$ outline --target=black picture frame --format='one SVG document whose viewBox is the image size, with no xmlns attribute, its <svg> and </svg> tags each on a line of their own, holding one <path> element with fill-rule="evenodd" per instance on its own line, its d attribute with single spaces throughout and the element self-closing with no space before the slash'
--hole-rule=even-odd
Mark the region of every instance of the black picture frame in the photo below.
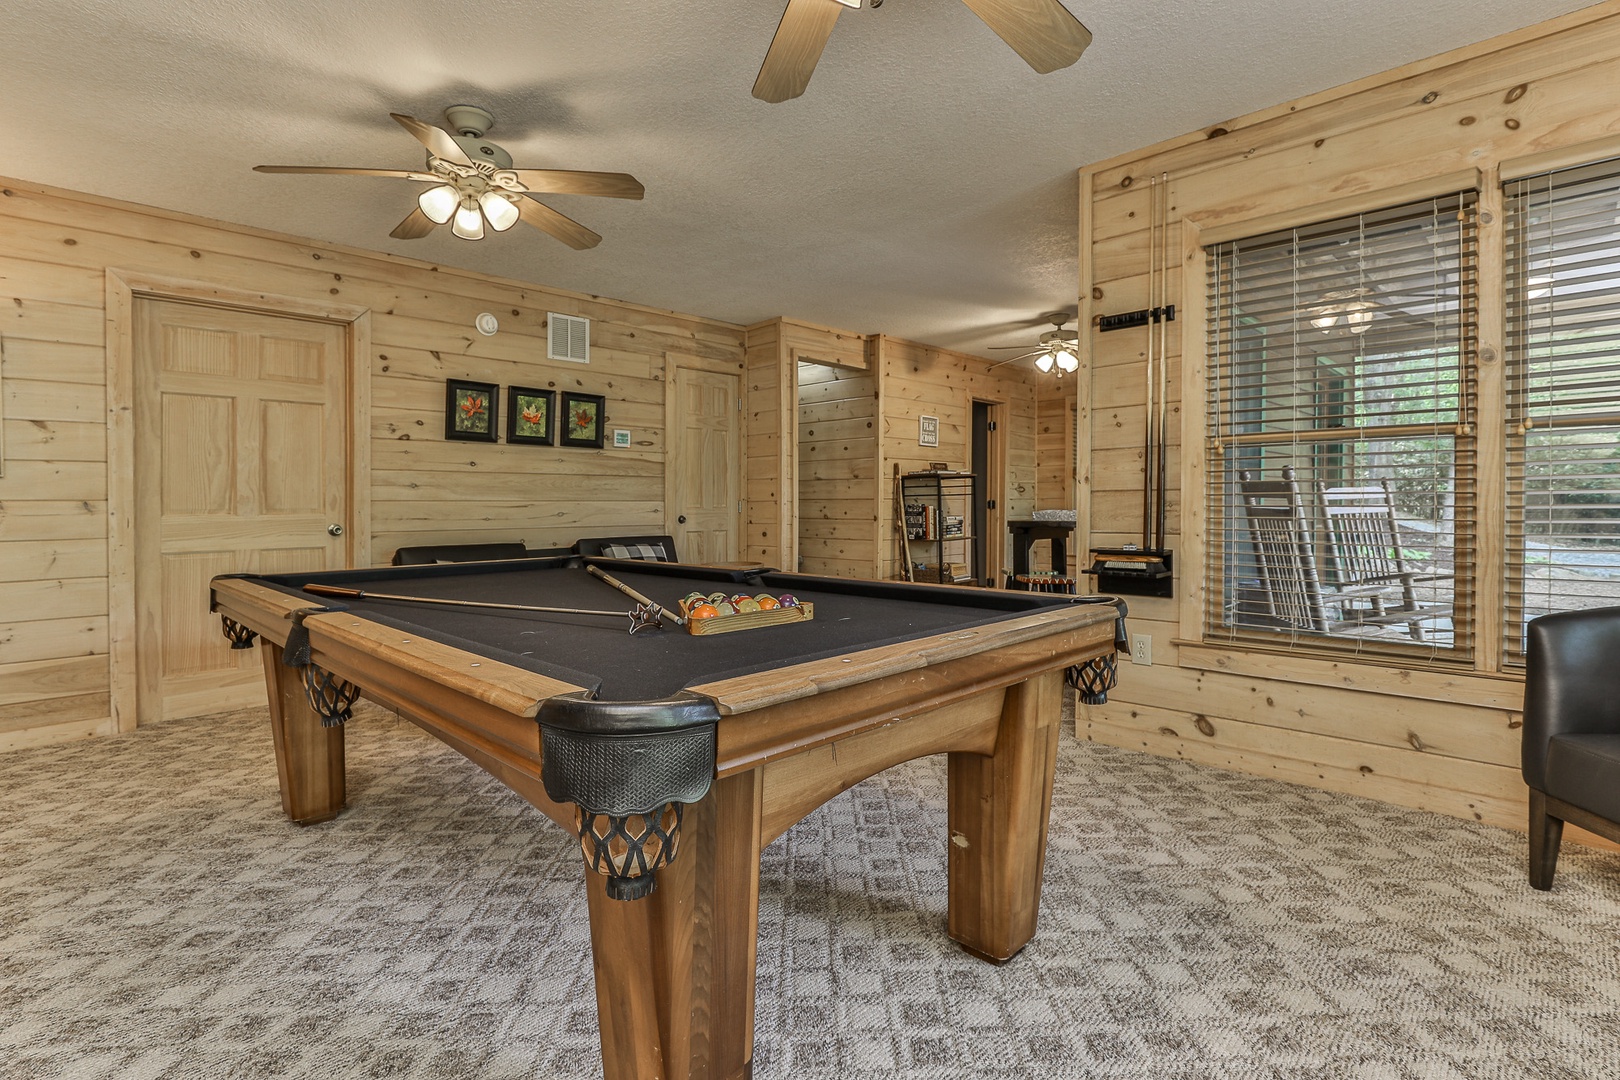
<svg viewBox="0 0 1620 1080">
<path fill-rule="evenodd" d="M 499 388 L 497 384 L 453 379 L 447 379 L 446 387 L 445 438 L 449 440 L 491 442 L 498 441 L 498 412 Z"/>
<path fill-rule="evenodd" d="M 559 446 L 603 449 L 605 432 L 605 396 L 564 391 L 561 396 L 561 403 L 558 434 Z"/>
<path fill-rule="evenodd" d="M 556 392 L 552 390 L 517 386 L 507 387 L 506 420 L 506 441 L 511 444 L 521 444 L 550 446 L 555 444 L 556 418 Z M 534 419 L 537 412 L 540 419 Z"/>
</svg>

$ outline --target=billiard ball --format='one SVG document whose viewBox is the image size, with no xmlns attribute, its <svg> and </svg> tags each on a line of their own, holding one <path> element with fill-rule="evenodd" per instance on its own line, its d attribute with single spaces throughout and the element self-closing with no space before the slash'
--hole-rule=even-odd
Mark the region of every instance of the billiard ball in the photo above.
<svg viewBox="0 0 1620 1080">
<path fill-rule="evenodd" d="M 715 606 L 704 600 L 692 605 L 688 612 L 688 618 L 694 620 L 718 617 L 720 613 Z"/>
<path fill-rule="evenodd" d="M 739 613 L 749 613 L 761 610 L 759 602 L 752 597 L 742 596 L 733 601 L 733 605 Z"/>
<path fill-rule="evenodd" d="M 777 609 L 780 605 L 777 599 L 773 596 L 767 593 L 761 593 L 754 598 L 758 606 L 758 610 L 765 611 Z"/>
<path fill-rule="evenodd" d="M 783 594 L 779 599 L 780 606 L 785 607 L 795 607 L 799 606 L 799 601 L 793 594 Z"/>
</svg>

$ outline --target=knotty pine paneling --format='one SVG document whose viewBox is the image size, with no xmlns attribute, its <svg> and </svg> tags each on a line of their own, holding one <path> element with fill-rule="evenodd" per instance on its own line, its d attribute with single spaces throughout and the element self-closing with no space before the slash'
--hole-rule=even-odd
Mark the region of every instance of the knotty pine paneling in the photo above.
<svg viewBox="0 0 1620 1080">
<path fill-rule="evenodd" d="M 18 182 L 0 181 L 0 225 L 7 239 L 0 257 L 0 328 L 5 364 L 0 376 L 6 469 L 0 480 L 0 750 L 113 731 L 109 662 L 108 271 L 369 310 L 371 354 L 357 359 L 370 409 L 363 497 L 372 560 L 385 562 L 397 546 L 438 542 L 522 540 L 533 546 L 561 546 L 587 534 L 663 532 L 665 353 L 672 352 L 738 364 L 743 358 L 743 329 L 723 322 L 292 238 Z M 444 441 L 444 378 L 589 391 L 607 397 L 606 425 L 633 429 L 635 449 L 596 451 Z M 548 310 L 592 319 L 591 365 L 545 360 Z M 482 310 L 500 318 L 500 334 L 483 338 L 471 326 Z"/>
<path fill-rule="evenodd" d="M 954 469 L 967 470 L 971 461 L 971 420 L 973 400 L 996 402 L 1001 407 L 1005 452 L 1002 498 L 1002 520 L 1028 518 L 1037 506 L 1037 373 L 1023 365 L 995 366 L 992 360 L 884 336 L 879 341 L 881 416 L 879 475 L 883 484 L 892 486 L 895 466 L 902 473 L 925 470 L 930 462 L 945 462 Z M 996 535 L 983 538 L 986 571 L 992 576 L 1010 561 L 1010 538 L 1003 526 Z M 884 577 L 898 576 L 901 566 L 898 535 L 890 520 L 883 531 L 881 572 Z M 930 415 L 939 417 L 939 447 L 918 446 L 918 416 Z M 884 503 L 892 516 L 892 491 L 884 492 Z"/>
<path fill-rule="evenodd" d="M 1180 404 L 1203 402 L 1202 245 L 1478 185 L 1490 191 L 1502 176 L 1620 155 L 1612 119 L 1620 109 L 1620 5 L 1611 2 L 1098 163 L 1081 171 L 1080 291 L 1093 315 L 1147 306 L 1149 180 L 1168 175 L 1171 252 L 1166 291 L 1182 316 L 1168 337 L 1169 544 L 1177 553 L 1177 599 L 1131 601 L 1133 627 L 1153 636 L 1153 667 L 1121 664 L 1120 685 L 1107 706 L 1081 707 L 1080 737 L 1523 829 L 1525 790 L 1517 772 L 1519 679 L 1483 647 L 1472 669 L 1393 668 L 1387 660 L 1324 660 L 1199 646 L 1202 623 L 1204 416 Z M 1089 479 L 1078 547 L 1134 540 L 1141 512 L 1146 330 L 1102 333 L 1086 328 L 1087 381 L 1079 396 L 1080 474 Z M 1474 584 L 1484 626 L 1500 619 L 1500 544 L 1482 536 L 1479 575 Z M 1481 222 L 1481 281 L 1504 277 L 1497 220 Z M 1501 418 L 1480 416 L 1482 461 L 1500 453 Z M 1502 347 L 1500 313 L 1482 308 L 1481 346 Z"/>
<path fill-rule="evenodd" d="M 877 462 L 877 378 L 871 371 L 803 361 L 797 362 L 798 462 L 797 512 L 799 569 L 806 573 L 844 577 L 872 578 L 878 575 Z M 808 342 L 799 346 L 799 355 L 848 354 L 836 339 L 823 346 Z M 841 512 L 828 516 L 825 507 L 838 506 Z"/>
</svg>

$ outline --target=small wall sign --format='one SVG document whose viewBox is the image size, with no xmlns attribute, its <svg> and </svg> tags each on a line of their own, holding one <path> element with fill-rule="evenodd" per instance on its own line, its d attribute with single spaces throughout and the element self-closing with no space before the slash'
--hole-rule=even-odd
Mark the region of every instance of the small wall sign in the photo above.
<svg viewBox="0 0 1620 1080">
<path fill-rule="evenodd" d="M 919 419 L 919 435 L 918 442 L 920 446 L 938 447 L 939 443 L 939 419 L 935 416 L 921 415 Z"/>
</svg>

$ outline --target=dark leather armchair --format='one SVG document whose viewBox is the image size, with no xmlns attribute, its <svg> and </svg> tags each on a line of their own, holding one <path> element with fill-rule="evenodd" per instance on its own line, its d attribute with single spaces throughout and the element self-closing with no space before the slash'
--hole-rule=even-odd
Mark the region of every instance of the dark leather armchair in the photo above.
<svg viewBox="0 0 1620 1080">
<path fill-rule="evenodd" d="M 1522 748 L 1522 774 L 1529 787 L 1529 879 L 1533 888 L 1551 889 L 1565 821 L 1620 843 L 1620 683 L 1615 674 L 1620 664 L 1620 606 L 1553 614 L 1529 622 Z"/>
</svg>

